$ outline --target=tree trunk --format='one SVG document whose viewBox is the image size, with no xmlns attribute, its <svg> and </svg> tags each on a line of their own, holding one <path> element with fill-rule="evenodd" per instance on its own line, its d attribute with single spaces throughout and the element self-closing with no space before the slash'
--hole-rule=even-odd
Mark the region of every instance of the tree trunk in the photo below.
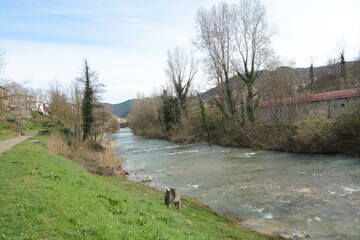
<svg viewBox="0 0 360 240">
<path fill-rule="evenodd" d="M 247 93 L 246 104 L 246 108 L 247 116 L 249 120 L 251 123 L 255 122 L 255 115 L 254 92 L 253 85 L 251 84 L 247 84 Z"/>
<path fill-rule="evenodd" d="M 165 195 L 165 205 L 169 207 L 174 205 L 179 213 L 180 209 L 180 196 L 181 196 L 179 192 L 176 188 L 169 188 L 171 189 L 167 189 Z"/>
</svg>

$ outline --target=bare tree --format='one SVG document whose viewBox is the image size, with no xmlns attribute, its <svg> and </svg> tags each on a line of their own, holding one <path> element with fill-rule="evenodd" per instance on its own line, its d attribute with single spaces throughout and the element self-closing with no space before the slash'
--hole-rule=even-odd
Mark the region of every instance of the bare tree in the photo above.
<svg viewBox="0 0 360 240">
<path fill-rule="evenodd" d="M 295 69 L 294 67 L 280 67 L 269 74 L 266 79 L 264 83 L 268 86 L 263 90 L 264 99 L 265 107 L 262 111 L 264 115 L 268 114 L 264 120 L 271 120 L 272 123 L 277 123 L 285 119 L 289 121 L 294 121 L 297 114 L 296 104 L 298 90 L 297 87 Z"/>
<path fill-rule="evenodd" d="M 133 106 L 128 118 L 128 121 L 131 128 L 136 134 L 144 135 L 150 137 L 159 137 L 162 132 L 162 128 L 159 120 L 160 116 L 159 110 L 161 106 L 160 98 L 155 93 L 153 97 L 144 98 L 146 97 L 142 94 L 138 93 L 136 100 L 134 100 Z"/>
<path fill-rule="evenodd" d="M 71 105 L 69 104 L 68 97 L 61 86 L 59 82 L 53 82 L 50 87 L 49 93 L 50 107 L 50 119 L 52 123 L 58 125 L 62 126 L 67 125 L 71 123 Z"/>
<path fill-rule="evenodd" d="M 324 73 L 322 73 L 319 77 L 322 81 L 326 81 L 327 82 L 332 84 L 330 85 L 329 83 L 326 90 L 329 91 L 338 90 L 342 88 L 342 82 L 340 76 L 341 75 L 337 58 L 329 58 L 327 61 L 327 65 L 328 71 Z"/>
<path fill-rule="evenodd" d="M 71 117 L 72 122 L 72 126 L 74 130 L 74 144 L 76 145 L 80 143 L 81 142 L 82 132 L 82 101 L 83 93 L 81 83 L 77 80 L 75 79 L 72 84 L 72 85 L 69 90 L 70 94 L 70 100 L 72 107 L 72 119 Z"/>
<path fill-rule="evenodd" d="M 221 2 L 218 6 L 214 6 L 209 10 L 201 8 L 197 13 L 196 19 L 198 35 L 195 45 L 206 54 L 206 62 L 211 72 L 211 76 L 217 81 L 221 100 L 217 102 L 221 111 L 226 115 L 235 115 L 236 111 L 236 100 L 230 82 L 230 78 L 232 73 L 231 69 L 234 69 L 238 76 L 245 84 L 247 92 L 244 104 L 246 107 L 246 115 L 251 122 L 255 122 L 255 113 L 258 103 L 255 99 L 258 95 L 254 88 L 254 83 L 261 73 L 263 69 L 267 68 L 272 63 L 274 54 L 270 45 L 271 39 L 276 30 L 269 27 L 266 20 L 266 13 L 264 5 L 258 0 L 241 0 L 239 4 L 229 5 Z"/>
<path fill-rule="evenodd" d="M 171 83 L 171 85 L 174 90 L 176 96 L 177 106 L 179 112 L 180 117 L 181 116 L 186 107 L 186 102 L 189 92 L 190 88 L 195 76 L 197 71 L 197 67 L 196 62 L 193 55 L 187 55 L 182 49 L 176 48 L 172 51 L 168 50 L 167 56 L 167 66 L 165 72 L 167 76 Z"/>
<path fill-rule="evenodd" d="M 246 84 L 247 91 L 246 102 L 245 101 L 247 117 L 251 122 L 255 122 L 255 111 L 258 105 L 255 98 L 258 94 L 253 87 L 254 83 L 261 73 L 263 69 L 267 68 L 272 63 L 274 54 L 273 50 L 270 45 L 271 41 L 271 37 L 275 34 L 275 29 L 269 28 L 266 19 L 266 11 L 264 5 L 258 0 L 241 0 L 239 4 L 232 6 L 235 20 L 234 23 L 234 32 L 236 52 L 236 56 L 240 58 L 239 64 L 236 71 L 241 80 Z"/>
<path fill-rule="evenodd" d="M 28 95 L 29 94 L 29 90 L 26 86 L 27 82 L 22 82 L 8 81 L 5 83 L 5 87 L 9 90 L 9 95 L 13 95 L 18 94 Z"/>
<path fill-rule="evenodd" d="M 199 9 L 196 16 L 196 24 L 198 35 L 194 43 L 197 48 L 202 51 L 205 55 L 204 61 L 207 67 L 210 78 L 215 80 L 216 85 L 218 89 L 218 98 L 213 98 L 215 104 L 227 119 L 234 116 L 236 112 L 236 100 L 233 95 L 233 90 L 230 82 L 230 78 L 232 74 L 231 69 L 231 64 L 235 48 L 234 43 L 234 16 L 228 4 L 224 3 L 219 3 L 221 4 L 215 5 L 209 10 L 202 8 Z"/>
<path fill-rule="evenodd" d="M 352 65 L 349 70 L 350 80 L 351 80 L 350 85 L 350 87 L 354 88 L 355 87 L 359 87 L 360 85 L 360 53 L 359 56 Z"/>
<path fill-rule="evenodd" d="M 99 143 L 104 139 L 106 133 L 107 134 L 114 133 L 118 131 L 120 127 L 119 123 L 113 115 L 112 116 L 111 110 L 109 105 L 105 105 L 100 103 L 96 103 L 94 106 L 94 121 L 91 134 L 92 134 L 93 141 Z"/>
</svg>

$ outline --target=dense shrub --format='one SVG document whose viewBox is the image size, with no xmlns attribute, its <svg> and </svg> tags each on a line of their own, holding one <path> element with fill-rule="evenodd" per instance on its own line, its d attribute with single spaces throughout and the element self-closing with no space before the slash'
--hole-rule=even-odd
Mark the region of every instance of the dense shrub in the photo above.
<svg viewBox="0 0 360 240">
<path fill-rule="evenodd" d="M 132 110 L 128 118 L 129 125 L 133 130 L 135 134 L 153 138 L 166 138 L 166 135 L 160 121 L 159 113 L 160 103 L 158 98 L 144 98 L 135 100 Z"/>
<path fill-rule="evenodd" d="M 360 109 L 357 109 L 351 113 L 346 114 L 336 119 L 334 126 L 334 132 L 336 143 L 336 149 L 340 152 L 356 154 L 360 154 Z"/>
<path fill-rule="evenodd" d="M 271 150 L 311 153 L 339 153 L 360 154 L 360 107 L 353 107 L 350 113 L 344 115 L 334 120 L 329 120 L 320 113 L 319 116 L 315 116 L 289 121 L 272 120 L 253 123 L 242 124 L 239 120 L 241 116 L 236 116 L 232 119 L 225 119 L 218 109 L 208 106 L 206 107 L 207 121 L 207 129 L 203 125 L 201 110 L 195 101 L 189 101 L 188 112 L 177 123 L 173 123 L 171 128 L 165 127 L 159 117 L 157 109 L 159 109 L 155 99 L 144 99 L 135 104 L 133 111 L 130 116 L 130 126 L 136 134 L 154 138 L 166 139 L 175 142 L 185 143 L 202 142 L 227 146 L 239 146 L 256 147 Z"/>
<path fill-rule="evenodd" d="M 105 151 L 105 147 L 100 144 L 96 142 L 89 142 L 88 145 L 90 149 L 96 152 L 103 152 Z"/>
<path fill-rule="evenodd" d="M 58 155 L 64 156 L 80 163 L 90 172 L 101 175 L 123 175 L 124 173 L 121 168 L 122 160 L 117 154 L 117 144 L 109 139 L 104 139 L 101 144 L 94 142 L 83 142 L 79 145 L 69 144 L 68 137 L 64 132 L 60 131 L 52 131 L 52 132 L 48 139 L 48 144 L 47 144 L 49 152 Z"/>
<path fill-rule="evenodd" d="M 334 144 L 335 139 L 335 135 L 333 127 L 333 122 L 324 118 L 310 118 L 299 121 L 294 124 L 296 127 L 296 134 L 294 137 L 294 141 L 296 145 L 294 150 L 302 152 L 319 153 L 332 153 L 336 151 Z"/>
</svg>

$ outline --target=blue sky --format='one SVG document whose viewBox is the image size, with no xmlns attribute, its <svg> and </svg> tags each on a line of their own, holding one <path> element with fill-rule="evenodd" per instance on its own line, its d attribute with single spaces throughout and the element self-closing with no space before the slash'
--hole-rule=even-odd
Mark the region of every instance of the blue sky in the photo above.
<svg viewBox="0 0 360 240">
<path fill-rule="evenodd" d="M 83 59 L 87 58 L 93 68 L 99 72 L 99 78 L 107 86 L 104 101 L 115 103 L 135 97 L 137 92 L 144 92 L 147 96 L 166 82 L 164 71 L 166 60 L 166 51 L 176 46 L 192 50 L 191 39 L 195 37 L 194 17 L 197 10 L 202 6 L 207 8 L 222 1 L 216 0 L 177 0 L 169 1 L 161 0 L 149 1 L 143 0 L 121 1 L 69 0 L 0 0 L 0 46 L 4 50 L 7 62 L 5 76 L 16 81 L 29 81 L 29 86 L 47 88 L 51 81 L 57 80 L 66 86 L 79 75 Z M 313 57 L 315 65 L 323 65 L 328 58 L 337 57 L 337 43 L 344 42 L 346 47 L 346 56 L 350 59 L 358 56 L 360 49 L 360 1 L 356 0 L 298 0 L 262 0 L 267 9 L 269 22 L 276 24 L 279 32 L 272 42 L 275 50 L 285 62 L 293 60 L 298 67 L 307 67 Z M 195 87 L 203 90 L 209 87 L 204 80 L 205 76 L 199 76 Z M 229 3 L 237 2 L 230 0 Z"/>
</svg>

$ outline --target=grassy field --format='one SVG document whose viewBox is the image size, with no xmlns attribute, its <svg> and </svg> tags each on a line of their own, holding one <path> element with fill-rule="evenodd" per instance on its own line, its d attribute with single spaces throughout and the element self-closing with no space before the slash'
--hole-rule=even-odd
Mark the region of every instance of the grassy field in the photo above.
<svg viewBox="0 0 360 240">
<path fill-rule="evenodd" d="M 16 137 L 19 135 L 13 135 L 13 131 L 14 132 L 12 128 L 8 125 L 3 123 L 4 122 L 0 122 L 0 141 L 6 140 L 14 137 Z"/>
<path fill-rule="evenodd" d="M 32 113 L 32 118 L 28 119 L 16 119 L 12 116 L 9 120 L 4 119 L 0 121 L 0 141 L 2 141 L 19 136 L 19 134 L 13 134 L 21 132 L 26 134 L 29 133 L 36 133 L 42 130 L 47 130 L 48 128 L 48 123 L 48 119 L 45 117 L 37 113 Z M 0 112 L 0 114 L 4 114 L 4 112 Z M 8 115 L 11 113 L 7 113 Z"/>
<path fill-rule="evenodd" d="M 14 137 L 16 137 L 19 135 L 14 135 L 6 133 L 0 133 L 0 142 L 5 140 L 10 139 Z"/>
<path fill-rule="evenodd" d="M 155 190 L 138 183 L 115 177 L 104 177 L 88 173 L 77 163 L 59 156 L 53 155 L 46 151 L 46 138 L 42 136 L 37 136 L 33 138 L 40 140 L 40 144 L 25 142 L 5 153 L 0 158 L 0 239 L 135 239 L 143 240 L 152 239 L 205 239 L 272 239 L 248 231 L 238 227 L 235 219 L 217 213 L 190 198 L 182 199 L 183 209 L 177 214 L 174 208 L 167 208 L 163 203 L 164 193 Z"/>
<path fill-rule="evenodd" d="M 30 119 L 25 120 L 25 119 L 21 121 L 21 125 L 24 126 L 23 132 L 26 133 L 36 133 L 42 130 L 48 130 L 48 126 L 45 125 L 48 125 L 48 118 L 41 115 L 42 114 L 32 112 L 32 118 Z"/>
</svg>

